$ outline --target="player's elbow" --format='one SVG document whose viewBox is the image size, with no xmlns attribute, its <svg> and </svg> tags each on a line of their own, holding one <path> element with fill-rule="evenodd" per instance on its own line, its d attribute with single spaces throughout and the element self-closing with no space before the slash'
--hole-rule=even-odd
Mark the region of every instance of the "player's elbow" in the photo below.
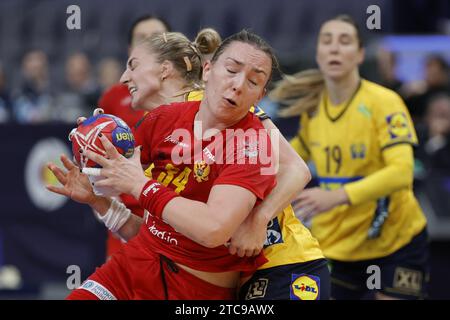
<svg viewBox="0 0 450 320">
<path fill-rule="evenodd" d="M 297 191 L 299 192 L 311 181 L 312 177 L 311 173 L 308 167 L 304 161 L 300 158 L 298 159 L 300 160 L 290 163 L 286 168 L 287 173 L 289 176 L 294 182 L 294 183 L 298 190 Z"/>
<path fill-rule="evenodd" d="M 226 232 L 226 227 L 221 224 L 222 223 L 216 222 L 212 222 L 209 226 L 207 230 L 200 236 L 200 243 L 204 246 L 208 248 L 214 248 L 220 246 L 224 244 L 230 239 L 231 235 Z"/>
<path fill-rule="evenodd" d="M 302 159 L 301 163 L 302 162 L 299 166 L 299 173 L 303 187 L 305 186 L 311 181 L 312 177 L 311 173 L 308 167 L 304 161 Z"/>
<path fill-rule="evenodd" d="M 402 162 L 404 163 L 399 163 L 395 165 L 396 177 L 398 177 L 399 178 L 395 179 L 397 182 L 397 189 L 402 189 L 409 188 L 413 185 L 414 175 L 414 165 L 411 161 L 411 163 Z"/>
</svg>

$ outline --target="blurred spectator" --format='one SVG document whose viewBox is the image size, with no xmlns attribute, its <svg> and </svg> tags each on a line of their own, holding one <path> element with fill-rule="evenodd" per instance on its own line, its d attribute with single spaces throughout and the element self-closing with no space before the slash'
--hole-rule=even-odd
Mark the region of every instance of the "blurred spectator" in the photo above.
<svg viewBox="0 0 450 320">
<path fill-rule="evenodd" d="M 9 121 L 11 109 L 12 109 L 12 105 L 10 95 L 6 87 L 6 77 L 2 66 L 0 62 L 0 123 L 3 123 Z"/>
<path fill-rule="evenodd" d="M 423 125 L 418 126 L 418 132 L 420 144 L 416 151 L 416 159 L 420 161 L 420 167 L 424 168 L 425 173 L 427 173 L 431 170 L 437 170 L 450 174 L 450 96 L 446 94 L 439 94 L 432 97 L 427 107 Z"/>
<path fill-rule="evenodd" d="M 431 97 L 439 93 L 443 93 L 450 94 L 449 70 L 450 71 L 448 63 L 446 62 L 444 58 L 438 55 L 431 55 L 427 57 L 425 64 L 425 73 L 424 82 L 414 83 L 407 86 L 404 93 L 406 102 L 412 116 L 416 122 L 420 122 L 424 120 L 423 118 L 426 110 L 426 106 Z"/>
<path fill-rule="evenodd" d="M 13 119 L 20 123 L 38 123 L 50 120 L 52 101 L 52 97 L 50 93 L 50 89 L 48 73 L 48 61 L 47 56 L 42 50 L 34 50 L 27 53 L 23 58 L 21 71 L 22 75 L 21 84 L 18 92 L 14 95 L 13 110 Z"/>
<path fill-rule="evenodd" d="M 75 122 L 80 115 L 90 115 L 95 108 L 100 92 L 98 85 L 92 75 L 91 70 L 92 70 L 91 65 L 87 57 L 84 53 L 75 53 L 67 58 L 65 68 L 65 89 L 57 96 L 56 105 L 53 116 L 55 120 L 58 120 L 66 122 Z"/>
<path fill-rule="evenodd" d="M 379 75 L 381 78 L 380 84 L 386 87 L 399 93 L 403 83 L 397 78 L 396 73 L 396 68 L 397 58 L 395 53 L 381 48 L 377 53 L 377 64 Z"/>
<path fill-rule="evenodd" d="M 135 20 L 132 24 L 129 30 L 128 39 L 128 45 L 129 49 L 147 37 L 155 33 L 171 32 L 171 29 L 167 22 L 162 18 L 154 15 L 143 15 Z"/>
<path fill-rule="evenodd" d="M 110 58 L 105 58 L 100 61 L 98 69 L 98 81 L 102 92 L 109 88 L 118 82 L 120 78 L 123 71 L 123 68 L 117 60 L 113 58 L 109 57 Z"/>
</svg>

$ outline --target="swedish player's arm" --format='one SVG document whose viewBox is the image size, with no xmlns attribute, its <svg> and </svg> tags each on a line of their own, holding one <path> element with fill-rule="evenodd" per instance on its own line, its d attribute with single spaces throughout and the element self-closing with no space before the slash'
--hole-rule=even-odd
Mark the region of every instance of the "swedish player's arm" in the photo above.
<svg viewBox="0 0 450 320">
<path fill-rule="evenodd" d="M 385 164 L 384 168 L 375 172 L 361 180 L 344 185 L 344 188 L 350 200 L 351 204 L 355 205 L 380 198 L 402 189 L 411 187 L 413 182 L 413 171 L 414 165 L 412 145 L 404 143 L 391 146 L 382 150 L 382 157 Z"/>
<path fill-rule="evenodd" d="M 300 193 L 311 179 L 311 174 L 306 164 L 280 132 L 270 119 L 268 119 L 262 122 L 264 126 L 270 133 L 270 130 L 276 130 L 279 139 L 278 142 L 279 150 L 273 147 L 274 152 L 278 151 L 278 155 L 275 156 L 275 160 L 279 158 L 279 169 L 276 176 L 277 181 L 277 185 L 257 208 L 257 209 L 264 219 L 266 224 L 291 203 L 295 196 Z M 273 146 L 277 141 L 272 141 Z"/>
<path fill-rule="evenodd" d="M 388 195 L 396 191 L 406 188 L 411 187 L 413 180 L 413 152 L 411 144 L 397 144 L 383 150 L 382 155 L 385 166 L 381 169 L 360 180 L 344 185 L 344 187 L 332 191 L 315 188 L 308 189 L 301 193 L 294 207 L 300 219 L 305 219 L 314 216 L 314 215 L 331 209 L 339 205 L 348 204 L 357 205 L 368 201 L 372 201 Z"/>
<path fill-rule="evenodd" d="M 276 186 L 260 205 L 256 207 L 239 227 L 233 235 L 230 242 L 229 250 L 231 254 L 236 254 L 239 256 L 250 256 L 258 254 L 262 249 L 266 239 L 267 235 L 266 231 L 268 223 L 288 206 L 295 197 L 306 185 L 310 181 L 311 177 L 310 171 L 305 163 L 290 145 L 270 119 L 263 121 L 264 126 L 270 133 L 278 133 L 274 135 L 272 134 L 272 146 L 279 144 L 277 148 L 271 148 L 275 155 L 274 159 L 279 159 L 278 170 L 276 176 L 277 182 Z"/>
</svg>

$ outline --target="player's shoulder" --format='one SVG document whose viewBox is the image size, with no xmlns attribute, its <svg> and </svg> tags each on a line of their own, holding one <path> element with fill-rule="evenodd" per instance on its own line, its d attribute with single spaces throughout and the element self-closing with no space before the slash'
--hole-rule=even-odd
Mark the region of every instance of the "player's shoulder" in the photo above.
<svg viewBox="0 0 450 320">
<path fill-rule="evenodd" d="M 160 111 L 166 115 L 173 115 L 173 116 L 186 113 L 186 111 L 199 106 L 201 101 L 197 100 L 193 100 L 195 101 L 187 101 L 171 103 L 171 104 L 163 106 L 157 109 L 164 109 Z"/>
<path fill-rule="evenodd" d="M 200 101 L 189 101 L 187 102 L 179 102 L 166 105 L 162 105 L 146 113 L 140 121 L 136 124 L 135 129 L 137 129 L 142 126 L 153 125 L 167 125 L 175 123 L 179 119 L 186 114 L 186 112 L 192 108 L 198 107 Z"/>
<path fill-rule="evenodd" d="M 264 127 L 257 115 L 251 112 L 249 112 L 246 116 L 239 124 L 239 128 L 244 130 L 253 129 L 257 130 L 262 129 L 264 129 Z"/>
<path fill-rule="evenodd" d="M 362 90 L 364 95 L 378 106 L 382 106 L 386 104 L 384 103 L 390 104 L 395 103 L 399 103 L 403 101 L 399 94 L 392 90 L 376 83 L 363 79 L 362 82 Z"/>
</svg>

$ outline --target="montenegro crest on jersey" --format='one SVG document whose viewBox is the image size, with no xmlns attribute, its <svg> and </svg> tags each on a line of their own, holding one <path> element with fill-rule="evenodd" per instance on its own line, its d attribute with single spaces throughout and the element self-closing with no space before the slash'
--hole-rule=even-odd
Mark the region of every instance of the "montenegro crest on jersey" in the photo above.
<svg viewBox="0 0 450 320">
<path fill-rule="evenodd" d="M 210 172 L 210 166 L 203 160 L 201 161 L 199 161 L 195 162 L 193 170 L 194 174 L 194 176 L 197 182 L 203 182 L 208 180 L 208 176 Z"/>
</svg>

